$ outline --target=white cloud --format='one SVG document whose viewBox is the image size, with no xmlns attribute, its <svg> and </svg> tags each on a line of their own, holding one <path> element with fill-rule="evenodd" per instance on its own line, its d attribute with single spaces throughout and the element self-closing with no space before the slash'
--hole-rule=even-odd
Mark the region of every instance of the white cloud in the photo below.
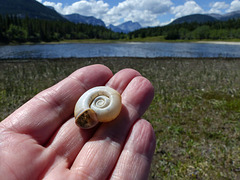
<svg viewBox="0 0 240 180">
<path fill-rule="evenodd" d="M 122 22 L 120 21 L 127 21 L 132 20 L 130 21 L 138 22 L 143 26 L 155 26 L 160 24 L 159 20 L 157 19 L 158 15 L 165 13 L 169 11 L 172 4 L 171 0 L 160 1 L 158 0 L 126 0 L 111 8 L 108 12 L 104 18 L 104 21 L 108 24 L 112 23 L 113 24 L 117 25 L 118 24 Z"/>
<path fill-rule="evenodd" d="M 45 1 L 45 2 L 42 3 L 46 6 L 50 6 L 54 7 L 55 10 L 59 12 L 62 12 L 63 6 L 62 8 L 63 4 L 61 3 L 57 3 Z"/>
<path fill-rule="evenodd" d="M 104 2 L 106 0 L 76 0 L 77 2 L 70 4 L 64 4 L 59 0 L 58 3 L 52 2 L 49 0 L 35 0 L 47 6 L 51 6 L 55 8 L 55 10 L 62 14 L 69 14 L 76 13 L 87 16 L 93 16 L 97 18 L 101 19 L 108 25 L 110 24 L 117 25 L 123 22 L 129 21 L 138 22 L 143 26 L 156 26 L 160 25 L 167 24 L 174 19 L 191 14 L 216 13 L 220 14 L 224 12 L 230 12 L 240 10 L 240 0 L 232 0 L 230 4 L 226 3 L 228 1 L 221 0 L 214 2 L 210 4 L 210 10 L 206 11 L 201 8 L 196 2 L 195 0 L 185 0 L 185 3 L 182 5 L 174 6 L 171 0 L 123 0 L 117 5 L 111 8 L 108 3 Z M 172 20 L 162 18 L 164 22 L 158 20 L 163 16 L 167 17 Z"/>
<path fill-rule="evenodd" d="M 156 14 L 152 14 L 147 10 L 143 10 L 141 11 L 137 10 L 133 10 L 133 11 L 124 17 L 124 21 L 130 21 L 139 22 L 144 26 L 155 26 L 159 25 L 159 21 L 157 20 L 157 16 Z"/>
<path fill-rule="evenodd" d="M 87 16 L 94 16 L 98 18 L 102 18 L 103 13 L 107 13 L 109 5 L 101 0 L 95 1 L 97 0 L 89 0 L 91 1 L 84 0 L 80 0 L 82 1 L 78 1 L 70 5 L 63 6 L 63 4 L 61 3 L 48 2 L 48 1 L 43 2 L 43 4 L 47 6 L 51 6 L 55 8 L 55 10 L 62 14 L 69 14 L 76 13 Z"/>
<path fill-rule="evenodd" d="M 112 24 L 117 25 L 123 22 L 128 21 L 139 22 L 143 26 L 155 26 L 160 24 L 158 19 L 158 15 L 169 12 L 171 7 L 173 3 L 169 0 L 160 1 L 158 0 L 126 0 L 111 8 L 109 8 L 109 4 L 104 2 L 103 0 L 81 0 L 74 3 L 70 5 L 64 5 L 61 3 L 56 3 L 47 1 L 37 0 L 47 6 L 51 6 L 55 8 L 55 10 L 62 14 L 69 14 L 76 13 L 87 16 L 93 16 L 102 19 L 107 25 Z"/>
<path fill-rule="evenodd" d="M 172 7 L 171 12 L 176 15 L 174 16 L 177 18 L 188 15 L 193 14 L 200 14 L 204 13 L 204 11 L 195 1 L 189 0 L 191 1 L 187 1 L 183 4 L 185 5 L 180 5 L 176 7 Z"/>
<path fill-rule="evenodd" d="M 230 8 L 226 11 L 229 12 L 236 11 L 240 10 L 240 1 L 238 0 L 233 0 L 230 5 Z"/>
<path fill-rule="evenodd" d="M 211 6 L 211 10 L 210 8 L 209 13 L 214 13 L 221 14 L 222 13 L 221 9 L 222 10 L 229 8 L 229 5 L 224 2 L 216 2 L 210 5 Z"/>
</svg>

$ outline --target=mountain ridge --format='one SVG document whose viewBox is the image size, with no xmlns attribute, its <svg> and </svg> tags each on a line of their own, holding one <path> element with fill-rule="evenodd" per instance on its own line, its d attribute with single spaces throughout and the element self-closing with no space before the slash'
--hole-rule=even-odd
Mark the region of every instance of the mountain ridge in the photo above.
<svg viewBox="0 0 240 180">
<path fill-rule="evenodd" d="M 27 16 L 31 18 L 35 18 L 53 20 L 72 21 L 70 22 L 89 24 L 98 26 L 102 26 L 106 27 L 105 22 L 100 19 L 98 19 L 92 16 L 85 16 L 78 14 L 73 14 L 63 15 L 58 13 L 53 7 L 45 6 L 37 1 L 35 0 L 0 0 L 0 14 L 4 15 L 8 14 L 9 15 L 15 15 L 22 18 Z M 229 13 L 223 14 L 195 14 L 184 16 L 174 20 L 170 24 L 178 24 L 186 22 L 188 23 L 195 22 L 201 23 L 219 21 L 226 21 L 230 19 L 236 19 L 240 18 L 240 11 L 234 11 Z M 128 21 L 121 24 L 117 26 L 111 24 L 106 28 L 108 28 L 115 32 L 129 33 L 142 28 L 142 26 L 137 22 Z"/>
<path fill-rule="evenodd" d="M 105 22 L 100 19 L 98 19 L 92 16 L 85 16 L 76 13 L 65 15 L 62 16 L 71 22 L 76 23 L 82 23 L 106 27 Z M 111 31 L 122 33 L 126 33 L 134 31 L 139 29 L 142 28 L 140 24 L 137 22 L 128 21 L 116 26 L 115 26 L 111 24 L 108 26 L 107 27 L 107 28 L 113 30 Z"/>
<path fill-rule="evenodd" d="M 45 6 L 35 0 L 0 0 L 0 14 L 3 15 L 15 15 L 18 17 L 25 17 L 27 16 L 33 18 L 45 19 L 54 20 L 61 20 L 65 21 L 65 19 L 58 13 L 56 11 Z"/>
<path fill-rule="evenodd" d="M 137 22 L 128 21 L 126 22 L 125 22 L 117 26 L 115 26 L 111 24 L 107 27 L 110 29 L 115 32 L 124 33 L 128 33 L 142 28 L 142 26 Z"/>
<path fill-rule="evenodd" d="M 215 13 L 213 16 L 214 17 L 215 15 L 215 18 L 221 21 L 226 21 L 230 19 L 236 19 L 240 18 L 240 11 L 232 11 L 232 12 L 224 14 L 220 15 L 222 14 L 216 14 L 218 15 L 217 18 Z"/>
<path fill-rule="evenodd" d="M 77 23 L 82 23 L 94 25 L 107 27 L 106 26 L 105 23 L 100 19 L 98 19 L 92 16 L 84 16 L 76 13 L 72 13 L 74 14 L 63 15 L 63 17 L 72 22 Z"/>
<path fill-rule="evenodd" d="M 217 19 L 209 15 L 203 14 L 191 14 L 193 15 L 189 15 L 181 17 L 176 19 L 172 22 L 169 24 L 175 24 L 190 23 L 194 22 L 201 23 L 212 22 L 217 21 Z"/>
<path fill-rule="evenodd" d="M 27 16 L 30 18 L 42 19 L 51 20 L 56 20 L 69 21 L 75 23 L 79 23 L 88 24 L 96 26 L 101 26 L 106 27 L 105 22 L 100 19 L 98 19 L 92 16 L 84 16 L 76 13 L 65 15 L 60 14 L 51 6 L 45 6 L 37 1 L 35 0 L 0 0 L 0 14 L 3 15 L 14 15 L 18 17 L 23 18 Z M 120 32 L 127 33 L 141 28 L 140 24 L 136 22 L 129 21 L 116 26 L 111 25 L 107 28 L 112 30 L 115 32 Z"/>
<path fill-rule="evenodd" d="M 183 16 L 174 20 L 174 21 L 170 23 L 170 25 L 173 24 L 190 23 L 193 22 L 202 23 L 218 21 L 227 21 L 231 19 L 236 19 L 240 18 L 240 11 L 234 11 L 229 13 L 223 14 L 194 14 Z"/>
</svg>

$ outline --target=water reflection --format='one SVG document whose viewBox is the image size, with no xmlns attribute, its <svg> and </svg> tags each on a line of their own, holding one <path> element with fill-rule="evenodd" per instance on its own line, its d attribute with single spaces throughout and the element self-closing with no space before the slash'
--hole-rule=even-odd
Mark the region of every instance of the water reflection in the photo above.
<svg viewBox="0 0 240 180">
<path fill-rule="evenodd" d="M 31 58 L 57 58 L 80 57 L 240 57 L 240 45 L 236 44 L 218 44 L 196 43 L 140 43 L 111 43 L 107 44 L 103 43 L 90 44 L 86 43 L 80 43 L 58 44 L 44 44 L 28 45 L 6 46 L 0 46 L 0 59 L 18 58 L 22 59 Z"/>
</svg>

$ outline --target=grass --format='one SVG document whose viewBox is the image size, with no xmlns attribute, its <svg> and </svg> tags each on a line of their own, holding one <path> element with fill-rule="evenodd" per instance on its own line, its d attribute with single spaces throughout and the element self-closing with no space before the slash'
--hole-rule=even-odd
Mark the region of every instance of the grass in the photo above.
<svg viewBox="0 0 240 180">
<path fill-rule="evenodd" d="M 68 75 L 73 71 L 81 67 L 91 64 L 99 63 L 107 65 L 114 73 L 123 68 L 133 68 L 137 70 L 151 81 L 155 88 L 155 97 L 150 107 L 143 117 L 147 119 L 152 123 L 157 137 L 157 145 L 149 177 L 149 179 L 240 179 L 240 68 L 240 61 L 236 59 L 191 59 L 169 58 L 141 59 L 143 58 L 97 58 L 77 59 L 73 59 L 45 60 L 30 60 L 26 61 L 16 60 L 0 61 L 0 119 L 3 119 L 18 107 L 40 91 L 54 84 Z"/>
</svg>

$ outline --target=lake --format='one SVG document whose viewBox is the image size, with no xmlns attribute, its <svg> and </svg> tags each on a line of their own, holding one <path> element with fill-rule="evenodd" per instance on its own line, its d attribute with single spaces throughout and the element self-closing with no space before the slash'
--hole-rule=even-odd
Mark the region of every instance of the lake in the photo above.
<svg viewBox="0 0 240 180">
<path fill-rule="evenodd" d="M 194 58 L 199 57 L 240 57 L 240 44 L 236 44 L 196 43 L 167 43 L 163 42 L 153 43 L 141 43 L 135 42 L 137 43 L 76 43 L 54 44 L 46 44 L 24 45 L 14 45 L 0 46 L 0 59 L 25 59 L 34 58 L 32 59 L 41 58 L 64 58 L 75 57 L 79 58 L 84 57 L 145 57 L 143 58 L 152 57 L 150 58 L 159 57 L 190 57 Z"/>
</svg>

